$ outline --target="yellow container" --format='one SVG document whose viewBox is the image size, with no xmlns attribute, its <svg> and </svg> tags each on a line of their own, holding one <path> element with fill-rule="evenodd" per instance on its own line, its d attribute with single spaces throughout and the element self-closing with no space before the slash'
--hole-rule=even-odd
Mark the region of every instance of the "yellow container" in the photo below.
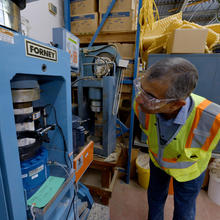
<svg viewBox="0 0 220 220">
<path fill-rule="evenodd" d="M 142 154 L 138 156 L 136 160 L 136 165 L 138 177 L 138 183 L 145 189 L 147 189 L 149 185 L 150 174 L 149 161 L 149 155 L 147 154 Z"/>
</svg>

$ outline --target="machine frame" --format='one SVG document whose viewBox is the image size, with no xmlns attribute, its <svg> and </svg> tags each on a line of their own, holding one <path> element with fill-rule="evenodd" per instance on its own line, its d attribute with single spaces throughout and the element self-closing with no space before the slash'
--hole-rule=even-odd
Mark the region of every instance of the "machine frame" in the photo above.
<svg viewBox="0 0 220 220">
<path fill-rule="evenodd" d="M 10 82 L 16 74 L 24 75 L 28 77 L 32 77 L 39 80 L 41 91 L 40 105 L 50 104 L 54 106 L 60 127 L 62 127 L 66 142 L 67 148 L 65 154 L 68 156 L 72 151 L 72 123 L 71 100 L 71 90 L 69 54 L 61 50 L 23 36 L 15 32 L 0 27 L 0 31 L 1 35 L 0 40 L 0 70 L 1 74 L 0 87 L 0 98 L 1 102 L 0 115 L 0 193 L 1 197 L 0 206 L 1 218 L 6 219 L 23 220 L 27 219 L 26 212 L 26 207 L 21 175 L 21 170 L 19 156 L 13 108 L 12 95 Z M 65 165 L 64 154 L 64 147 L 63 140 L 57 128 L 50 137 L 51 143 L 43 145 L 49 150 L 49 160 L 54 160 Z M 55 211 L 64 214 L 68 207 L 63 205 L 65 200 L 71 200 L 74 193 L 72 184 L 66 184 L 65 189 L 57 198 L 56 202 L 53 202 L 48 210 L 51 212 Z M 34 44 L 56 51 L 58 61 L 46 59 L 42 56 L 37 56 L 36 52 L 28 55 L 27 50 L 27 39 Z M 54 114 L 49 112 L 48 123 L 54 121 Z M 56 214 L 53 219 L 61 219 L 61 214 Z M 48 219 L 45 214 L 41 219 Z M 75 174 L 71 177 L 74 181 Z M 57 204 L 61 205 L 57 210 Z"/>
</svg>

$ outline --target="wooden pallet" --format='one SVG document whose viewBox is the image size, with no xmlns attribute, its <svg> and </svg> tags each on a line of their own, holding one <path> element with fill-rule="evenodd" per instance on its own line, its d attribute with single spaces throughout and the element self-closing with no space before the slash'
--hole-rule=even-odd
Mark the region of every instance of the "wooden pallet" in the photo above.
<svg viewBox="0 0 220 220">
<path fill-rule="evenodd" d="M 97 37 L 94 43 L 129 43 L 134 43 L 136 39 L 136 31 L 132 31 L 134 32 L 126 32 L 108 33 L 100 33 Z M 80 44 L 89 44 L 92 39 L 93 35 L 80 35 L 76 36 L 80 39 Z"/>
<path fill-rule="evenodd" d="M 95 201 L 104 205 L 108 205 L 109 204 L 109 200 L 111 197 L 113 190 L 115 184 L 118 177 L 118 173 L 120 172 L 116 169 L 115 170 L 110 184 L 108 188 L 104 187 L 101 186 L 100 181 L 100 173 L 97 172 L 99 171 L 89 168 L 82 178 L 81 181 L 89 190 L 92 196 Z"/>
<path fill-rule="evenodd" d="M 121 148 L 119 153 L 118 151 L 118 157 L 115 162 L 107 162 L 103 160 L 105 159 L 95 156 L 97 155 L 94 155 L 94 159 L 91 165 L 90 164 L 90 168 L 97 170 L 99 170 L 101 174 L 101 187 L 108 188 L 109 188 L 110 185 L 112 181 L 112 178 L 114 174 L 114 169 L 116 166 L 119 158 L 120 156 L 121 150 Z"/>
<path fill-rule="evenodd" d="M 81 180 L 81 182 L 89 188 L 90 192 L 94 198 L 98 199 L 97 203 L 98 202 L 99 202 L 104 205 L 108 205 L 110 199 L 112 194 L 113 188 L 115 184 L 119 172 L 116 168 L 121 152 L 121 148 L 118 153 L 118 157 L 117 157 L 115 162 L 107 162 L 102 158 L 95 156 L 93 161 L 89 168 L 83 176 Z"/>
</svg>

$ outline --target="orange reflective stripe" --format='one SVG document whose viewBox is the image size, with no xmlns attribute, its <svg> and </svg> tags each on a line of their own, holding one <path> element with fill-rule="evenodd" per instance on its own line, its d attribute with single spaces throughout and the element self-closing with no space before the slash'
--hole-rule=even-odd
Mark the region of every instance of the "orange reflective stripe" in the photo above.
<svg viewBox="0 0 220 220">
<path fill-rule="evenodd" d="M 157 154 L 155 153 L 150 149 L 149 148 L 150 152 L 154 155 L 153 156 L 157 157 Z"/>
<path fill-rule="evenodd" d="M 203 111 L 206 107 L 212 103 L 212 102 L 208 100 L 205 100 L 199 104 L 196 109 L 196 113 L 195 116 L 190 132 L 186 143 L 185 148 L 190 148 L 194 135 L 193 131 L 196 127 L 197 128 L 199 121 Z"/>
<path fill-rule="evenodd" d="M 145 121 L 145 129 L 148 130 L 149 124 L 150 115 L 148 114 L 146 114 Z"/>
<path fill-rule="evenodd" d="M 139 112 L 138 105 L 135 101 L 135 111 L 138 118 L 139 118 Z"/>
<path fill-rule="evenodd" d="M 161 159 L 166 162 L 175 163 L 177 162 L 177 158 L 170 158 L 172 159 L 166 158 Z M 151 153 L 152 153 L 154 157 L 155 157 L 159 156 L 155 153 L 150 149 L 149 149 Z"/>
<path fill-rule="evenodd" d="M 176 163 L 177 162 L 177 158 L 173 158 L 169 159 L 167 158 L 163 158 L 163 161 L 172 163 Z"/>
<path fill-rule="evenodd" d="M 217 133 L 220 128 L 220 112 L 216 117 L 214 121 L 211 129 L 210 130 L 210 135 L 206 140 L 203 146 L 202 145 L 202 149 L 205 151 L 208 151 L 209 147 L 211 144 Z"/>
</svg>

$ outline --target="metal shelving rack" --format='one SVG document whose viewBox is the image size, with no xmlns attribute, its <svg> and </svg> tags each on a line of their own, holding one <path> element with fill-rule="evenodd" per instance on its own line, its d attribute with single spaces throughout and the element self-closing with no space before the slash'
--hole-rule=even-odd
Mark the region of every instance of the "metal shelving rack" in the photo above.
<svg viewBox="0 0 220 220">
<path fill-rule="evenodd" d="M 131 106 L 131 112 L 130 116 L 131 118 L 130 127 L 128 130 L 125 126 L 124 128 L 124 132 L 130 131 L 129 132 L 129 140 L 128 155 L 127 168 L 124 170 L 121 169 L 120 171 L 125 172 L 126 176 L 126 183 L 129 183 L 130 179 L 130 169 L 131 151 L 133 143 L 133 138 L 134 118 L 134 113 L 133 106 Z M 137 77 L 138 67 L 139 48 L 140 36 L 140 26 L 138 21 L 137 24 L 137 28 L 135 40 L 136 44 L 135 51 L 134 68 L 134 72 L 133 79 L 124 79 L 123 84 L 133 84 L 133 80 Z M 102 20 L 101 24 L 100 24 L 92 38 L 90 44 L 89 42 L 89 47 L 91 47 L 97 38 L 103 25 L 107 18 L 116 1 L 117 0 L 112 0 Z M 70 17 L 70 0 L 64 0 L 64 16 L 65 28 L 70 31 L 71 30 Z M 139 0 L 138 11 L 138 17 L 139 19 L 139 14 L 142 4 L 142 0 Z M 135 92 L 133 87 L 132 90 L 132 103 L 133 103 Z M 130 36 L 130 40 L 134 40 L 134 35 Z"/>
<path fill-rule="evenodd" d="M 219 0 L 154 0 L 159 10 L 160 18 L 166 17 L 179 12 L 181 9 L 183 12 L 183 19 L 203 25 L 208 24 L 219 22 L 218 19 L 218 12 L 220 9 Z M 130 169 L 131 151 L 133 144 L 133 139 L 134 117 L 134 111 L 131 105 L 131 111 L 130 115 L 131 119 L 129 133 L 128 159 L 127 164 L 127 168 L 124 170 L 119 170 L 126 173 L 126 183 L 129 183 L 130 179 Z M 137 25 L 136 38 L 135 60 L 134 67 L 134 74 L 133 79 L 129 79 L 124 79 L 123 84 L 133 84 L 133 80 L 137 77 L 139 51 L 140 33 L 139 21 Z M 116 1 L 117 0 L 112 0 L 102 21 L 96 32 L 93 36 L 87 37 L 84 38 L 84 43 L 91 39 L 89 46 L 92 46 L 96 39 L 99 37 L 99 42 L 105 42 L 101 40 L 102 35 L 99 36 L 98 35 L 104 23 Z M 65 18 L 65 25 L 66 29 L 70 30 L 70 0 L 64 0 Z M 139 0 L 138 13 L 138 17 L 139 19 L 139 14 L 142 4 L 142 0 Z M 132 89 L 132 104 L 134 99 L 134 86 Z M 132 36 L 132 40 L 134 40 L 134 36 Z M 126 129 L 123 131 L 127 131 Z"/>
<path fill-rule="evenodd" d="M 130 117 L 131 117 L 129 133 L 129 140 L 128 157 L 126 173 L 126 183 L 129 183 L 130 179 L 130 167 L 131 155 L 131 151 L 133 143 L 133 136 L 134 120 L 134 116 L 133 101 L 135 97 L 135 90 L 133 86 L 132 89 L 132 101 L 131 112 Z M 134 71 L 133 79 L 135 79 L 137 77 L 138 67 L 139 47 L 140 39 L 140 32 L 139 17 L 140 11 L 142 4 L 142 0 L 139 0 L 138 11 L 138 20 L 137 24 L 136 41 L 135 54 Z"/>
</svg>

